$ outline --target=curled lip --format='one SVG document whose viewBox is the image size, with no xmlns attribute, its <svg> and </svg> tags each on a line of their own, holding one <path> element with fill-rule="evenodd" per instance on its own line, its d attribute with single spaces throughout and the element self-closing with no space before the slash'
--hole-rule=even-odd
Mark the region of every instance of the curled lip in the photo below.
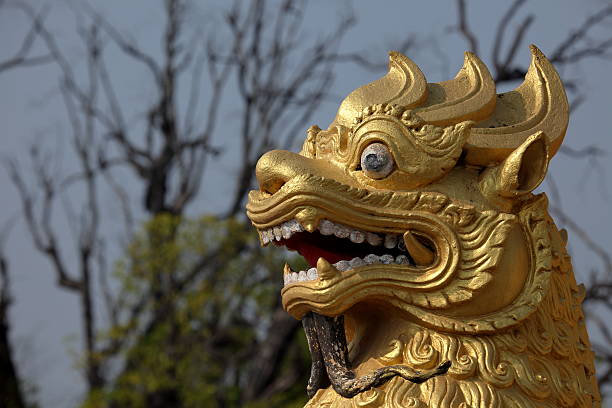
<svg viewBox="0 0 612 408">
<path fill-rule="evenodd" d="M 422 302 L 419 297 L 420 292 L 431 290 L 445 284 L 455 271 L 459 256 L 460 247 L 454 232 L 434 214 L 450 200 L 441 193 L 405 191 L 401 192 L 368 190 L 345 185 L 329 179 L 308 175 L 301 175 L 289 180 L 273 195 L 259 191 L 251 191 L 246 211 L 255 227 L 262 231 L 296 218 L 307 231 L 315 230 L 320 220 L 325 218 L 356 228 L 377 233 L 402 234 L 409 230 L 426 237 L 434 245 L 436 257 L 433 263 L 425 267 L 418 267 L 410 265 L 364 265 L 326 278 L 294 283 L 285 287 L 281 292 L 284 307 L 293 317 L 300 318 L 310 310 L 330 316 L 339 315 L 356 303 L 370 298 L 383 299 L 399 306 Z"/>
<path fill-rule="evenodd" d="M 284 308 L 293 316 L 300 319 L 311 310 L 324 315 L 335 316 L 342 314 L 353 305 L 370 297 L 385 298 L 393 298 L 395 292 L 405 289 L 406 282 L 401 279 L 388 278 L 396 271 L 398 275 L 406 273 L 406 270 L 414 267 L 395 265 L 366 265 L 349 270 L 330 279 L 321 279 L 303 282 L 297 282 L 283 288 L 281 294 Z"/>
<path fill-rule="evenodd" d="M 408 212 L 424 203 L 419 191 L 377 191 L 348 186 L 330 179 L 310 175 L 296 176 L 286 183 L 273 195 L 260 191 L 254 190 L 249 193 L 249 199 L 246 207 L 248 216 L 255 227 L 260 230 L 272 227 L 293 218 L 300 220 L 300 216 L 295 216 L 306 208 L 313 208 L 317 211 L 312 218 L 317 222 L 324 217 L 362 230 L 380 233 L 402 233 L 406 231 L 405 220 L 412 215 Z M 443 193 L 428 193 L 427 205 L 442 206 L 449 200 Z"/>
</svg>

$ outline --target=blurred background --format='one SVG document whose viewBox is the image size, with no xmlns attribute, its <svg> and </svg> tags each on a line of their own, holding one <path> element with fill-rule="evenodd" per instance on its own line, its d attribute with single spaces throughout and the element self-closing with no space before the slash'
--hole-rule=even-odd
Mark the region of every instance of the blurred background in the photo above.
<svg viewBox="0 0 612 408">
<path fill-rule="evenodd" d="M 603 395 L 612 391 L 612 251 L 610 206 L 612 133 L 608 121 L 612 114 L 612 3 L 603 0 L 490 2 L 486 1 L 407 2 L 263 0 L 241 1 L 138 0 L 74 1 L 0 0 L 0 360 L 0 407 L 282 407 L 303 405 L 310 360 L 300 324 L 283 312 L 279 299 L 284 259 L 293 255 L 266 248 L 263 252 L 244 214 L 245 195 L 253 187 L 255 162 L 263 152 L 275 148 L 298 150 L 310 124 L 328 127 L 342 98 L 355 88 L 385 74 L 389 50 L 401 50 L 418 64 L 431 83 L 452 78 L 463 64 L 463 51 L 472 50 L 486 62 L 502 93 L 520 84 L 530 61 L 528 45 L 535 42 L 555 65 L 566 84 L 572 110 L 567 137 L 540 189 L 548 195 L 556 223 L 569 231 L 569 245 L 578 281 L 587 285 L 585 307 Z"/>
</svg>

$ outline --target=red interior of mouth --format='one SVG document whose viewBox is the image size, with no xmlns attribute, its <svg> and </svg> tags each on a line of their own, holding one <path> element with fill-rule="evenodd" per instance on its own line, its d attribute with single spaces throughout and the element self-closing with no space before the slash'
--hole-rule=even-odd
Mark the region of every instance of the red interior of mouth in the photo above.
<svg viewBox="0 0 612 408">
<path fill-rule="evenodd" d="M 289 250 L 294 250 L 304 257 L 312 267 L 316 267 L 317 260 L 322 257 L 332 264 L 342 260 L 350 260 L 356 257 L 362 258 L 369 254 L 381 255 L 395 252 L 380 246 L 374 247 L 366 243 L 353 243 L 348 239 L 338 238 L 334 236 L 325 236 L 317 232 L 310 233 L 306 232 L 295 233 L 289 240 L 284 239 L 276 243 L 276 245 L 285 245 Z"/>
</svg>

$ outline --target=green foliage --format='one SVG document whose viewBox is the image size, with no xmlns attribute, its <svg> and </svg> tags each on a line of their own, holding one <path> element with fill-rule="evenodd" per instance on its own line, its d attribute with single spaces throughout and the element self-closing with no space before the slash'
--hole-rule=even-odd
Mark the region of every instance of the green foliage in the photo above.
<svg viewBox="0 0 612 408">
<path fill-rule="evenodd" d="M 241 390 L 255 350 L 253 346 L 267 329 L 272 312 L 278 306 L 282 267 L 288 254 L 278 249 L 261 251 L 256 233 L 245 221 L 233 218 L 223 220 L 208 216 L 194 220 L 182 219 L 169 215 L 161 215 L 146 223 L 130 245 L 124 257 L 117 262 L 115 273 L 122 286 L 121 294 L 123 321 L 100 334 L 106 342 L 121 342 L 125 344 L 118 356 L 123 367 L 115 382 L 104 389 L 90 393 L 83 406 L 88 408 L 112 406 L 127 407 L 148 407 L 151 399 L 158 397 L 177 401 L 176 406 L 192 407 L 241 406 Z M 299 384 L 264 401 L 253 403 L 252 407 L 297 406 L 305 402 L 305 378 Z M 283 361 L 283 369 L 297 361 L 301 364 L 309 361 L 306 342 L 301 332 L 294 342 L 292 361 Z M 145 310 L 131 318 L 130 312 L 140 305 Z"/>
</svg>

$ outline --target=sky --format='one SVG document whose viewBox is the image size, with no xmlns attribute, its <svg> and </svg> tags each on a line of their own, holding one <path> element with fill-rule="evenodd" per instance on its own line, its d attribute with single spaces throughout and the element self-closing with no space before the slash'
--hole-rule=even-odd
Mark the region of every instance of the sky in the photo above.
<svg viewBox="0 0 612 408">
<path fill-rule="evenodd" d="M 84 392 L 84 384 L 77 370 L 74 353 L 80 349 L 79 304 L 76 296 L 55 287 L 53 273 L 47 261 L 35 251 L 20 214 L 19 199 L 4 170 L 0 166 L 0 225 L 15 219 L 6 247 L 10 263 L 14 301 L 11 316 L 13 327 L 11 338 L 16 349 L 19 368 L 28 383 L 36 387 L 43 407 L 71 407 L 77 405 Z M 414 35 L 417 46 L 407 55 L 420 66 L 430 83 L 452 78 L 463 63 L 463 52 L 469 47 L 453 28 L 456 16 L 456 2 L 395 1 L 339 1 L 313 0 L 308 3 L 304 36 L 316 37 L 330 30 L 342 14 L 352 10 L 358 22 L 342 41 L 341 51 L 362 53 L 372 60 L 386 62 L 387 52 L 408 35 Z M 560 73 L 576 84 L 586 99 L 572 114 L 564 145 L 576 150 L 595 145 L 609 153 L 598 161 L 574 159 L 559 153 L 551 162 L 549 176 L 540 188 L 578 224 L 605 248 L 610 249 L 612 222 L 609 211 L 612 188 L 612 166 L 609 155 L 612 150 L 612 133 L 606 119 L 612 114 L 612 81 L 610 77 L 612 61 L 588 59 Z M 58 90 L 58 71 L 49 65 L 0 74 L 0 118 L 2 126 L 0 157 L 12 157 L 25 164 L 29 146 L 33 144 L 51 146 L 52 155 L 60 163 L 53 168 L 60 173 L 75 166 L 74 158 L 65 148 L 69 130 Z M 609 2 L 593 0 L 579 2 L 547 0 L 527 3 L 510 25 L 512 29 L 530 12 L 536 16 L 519 51 L 518 59 L 526 67 L 529 62 L 528 44 L 535 43 L 546 55 L 590 14 L 605 6 Z M 90 4 L 144 48 L 155 54 L 159 52 L 159 30 L 164 18 L 156 0 L 91 0 Z M 323 128 L 332 120 L 339 101 L 353 89 L 382 75 L 344 63 L 338 66 L 336 79 L 330 91 L 333 96 L 315 113 L 314 122 Z M 63 1 L 32 1 L 33 6 L 52 5 L 47 21 L 77 69 L 82 68 L 84 58 L 75 29 L 75 16 L 65 8 Z M 480 57 L 490 66 L 491 47 L 495 28 L 503 10 L 502 3 L 479 0 L 468 3 L 468 18 L 481 45 Z M 118 57 L 111 64 L 120 93 L 133 115 L 137 115 L 139 102 L 152 95 L 143 72 L 124 59 Z M 223 198 L 231 193 L 235 154 L 229 149 L 205 180 L 205 188 L 218 191 L 219 201 L 201 200 L 189 209 L 191 215 L 222 209 Z M 27 27 L 27 22 L 16 10 L 4 9 L 0 11 L 0 61 L 14 53 Z M 225 1 L 199 1 L 186 23 L 201 27 L 207 33 L 218 33 L 212 28 L 222 22 L 221 8 Z M 585 271 L 601 267 L 596 259 L 570 231 L 569 243 L 579 281 L 586 280 Z M 232 138 L 231 99 L 226 99 L 223 132 Z M 105 203 L 105 215 L 110 216 L 117 211 L 116 204 L 110 197 Z M 73 240 L 67 225 L 62 240 Z M 612 35 L 612 23 L 608 30 L 599 31 L 597 35 Z M 554 192 L 554 184 L 560 189 L 558 197 Z M 127 185 L 135 182 L 126 175 Z"/>
</svg>

